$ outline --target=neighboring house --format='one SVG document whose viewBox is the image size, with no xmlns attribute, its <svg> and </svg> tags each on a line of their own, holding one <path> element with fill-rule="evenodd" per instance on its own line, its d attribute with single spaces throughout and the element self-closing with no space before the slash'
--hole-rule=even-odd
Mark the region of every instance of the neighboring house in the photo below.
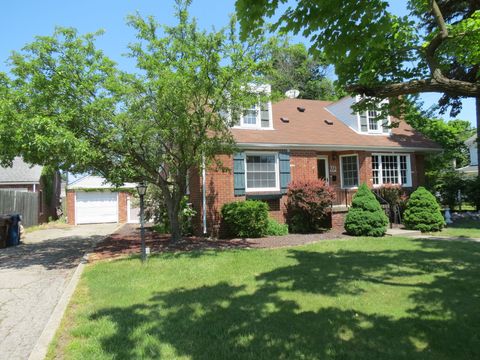
<svg viewBox="0 0 480 360">
<path fill-rule="evenodd" d="M 24 192 L 35 192 L 39 194 L 38 203 L 38 223 L 47 222 L 49 218 L 56 218 L 56 210 L 60 203 L 60 175 L 56 172 L 49 180 L 42 176 L 43 167 L 38 165 L 32 165 L 28 164 L 20 157 L 16 157 L 11 167 L 0 167 L 0 190 L 12 190 Z"/>
<path fill-rule="evenodd" d="M 477 148 L 478 144 L 477 139 L 477 135 L 475 135 L 466 140 L 465 143 L 469 150 L 470 156 L 470 164 L 467 166 L 460 168 L 456 169 L 456 170 L 465 174 L 468 176 L 478 176 L 478 155 Z"/>
<path fill-rule="evenodd" d="M 98 176 L 88 175 L 68 184 L 66 192 L 66 208 L 67 222 L 72 225 L 95 223 L 133 223 L 138 222 L 138 207 L 135 196 L 132 195 L 136 193 L 135 184 L 128 183 L 119 188 L 115 188 L 112 184 L 108 183 L 104 178 Z"/>
<path fill-rule="evenodd" d="M 324 178 L 337 190 L 337 204 L 348 204 L 358 185 L 365 182 L 370 188 L 393 183 L 412 189 L 424 183 L 424 154 L 441 150 L 439 146 L 421 135 L 403 121 L 389 118 L 377 121 L 375 111 L 353 113 L 351 107 L 358 99 L 347 97 L 336 102 L 296 99 L 286 99 L 274 104 L 263 104 L 246 111 L 232 132 L 240 151 L 232 156 L 218 156 L 231 173 L 207 169 L 204 179 L 201 174 L 191 176 L 189 180 L 191 201 L 198 214 L 196 221 L 197 229 L 209 233 L 218 231 L 221 206 L 228 202 L 249 199 L 265 200 L 270 206 L 270 215 L 279 221 L 284 222 L 286 191 L 290 181 Z M 341 226 L 344 213 L 332 220 L 335 225 Z M 387 127 L 394 120 L 400 123 L 395 129 Z"/>
</svg>

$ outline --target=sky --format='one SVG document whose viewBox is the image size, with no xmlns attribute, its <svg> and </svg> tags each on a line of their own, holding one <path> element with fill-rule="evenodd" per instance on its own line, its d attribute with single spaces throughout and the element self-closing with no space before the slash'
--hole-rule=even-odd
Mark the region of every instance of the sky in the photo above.
<svg viewBox="0 0 480 360">
<path fill-rule="evenodd" d="M 133 70 L 133 61 L 122 56 L 127 50 L 128 43 L 135 41 L 134 31 L 125 24 L 125 16 L 138 12 L 143 16 L 153 15 L 159 23 L 173 25 L 175 21 L 173 14 L 173 0 L 43 0 L 0 0 L 0 71 L 7 71 L 6 61 L 12 50 L 19 50 L 26 44 L 34 40 L 36 35 L 52 35 L 55 26 L 73 27 L 78 29 L 80 33 L 94 32 L 102 28 L 106 33 L 98 40 L 97 45 L 124 70 Z M 229 15 L 234 13 L 234 6 L 235 0 L 193 0 L 189 11 L 192 16 L 196 18 L 200 27 L 207 29 L 214 28 L 218 29 L 228 24 Z M 463 110 L 457 118 L 469 120 L 475 125 L 475 104 L 473 99 L 469 99 L 464 102 Z M 391 0 L 391 11 L 400 15 L 406 14 L 405 0 Z M 421 97 L 426 106 L 434 104 L 440 96 L 436 94 L 426 94 Z M 293 40 L 309 45 L 308 40 L 296 35 Z M 448 119 L 448 114 L 442 117 Z"/>
</svg>

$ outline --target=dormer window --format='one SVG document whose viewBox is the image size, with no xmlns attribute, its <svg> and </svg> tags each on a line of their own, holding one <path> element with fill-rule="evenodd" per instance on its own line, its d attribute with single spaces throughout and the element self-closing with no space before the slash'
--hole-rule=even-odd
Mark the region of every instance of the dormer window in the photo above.
<svg viewBox="0 0 480 360">
<path fill-rule="evenodd" d="M 359 113 L 359 117 L 360 125 L 360 130 L 362 133 L 379 134 L 383 133 L 388 134 L 390 129 L 388 128 L 389 122 L 388 117 L 383 119 L 379 118 L 381 112 L 374 110 L 370 110 Z"/>
<path fill-rule="evenodd" d="M 250 129 L 273 129 L 272 122 L 271 107 L 271 103 L 269 102 L 267 103 L 257 104 L 252 107 L 248 109 L 244 110 L 243 115 L 240 120 L 235 127 Z"/>
</svg>

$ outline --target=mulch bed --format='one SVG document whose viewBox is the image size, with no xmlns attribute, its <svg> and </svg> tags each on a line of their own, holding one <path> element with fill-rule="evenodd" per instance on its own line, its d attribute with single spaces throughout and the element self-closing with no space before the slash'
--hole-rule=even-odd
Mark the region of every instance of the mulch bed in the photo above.
<svg viewBox="0 0 480 360">
<path fill-rule="evenodd" d="M 273 236 L 256 239 L 221 239 L 215 240 L 202 237 L 186 237 L 180 242 L 176 244 L 170 244 L 170 235 L 164 235 L 154 232 L 150 227 L 146 227 L 145 234 L 146 246 L 149 247 L 152 253 L 165 252 L 189 251 L 211 249 L 233 249 L 256 248 L 274 248 L 301 245 L 316 242 L 322 240 L 344 238 L 349 236 L 338 232 L 332 231 L 316 234 L 291 234 L 284 236 Z M 141 246 L 140 227 L 136 224 L 126 224 L 113 234 L 98 243 L 90 257 L 90 261 L 116 258 L 127 255 L 140 253 Z"/>
</svg>

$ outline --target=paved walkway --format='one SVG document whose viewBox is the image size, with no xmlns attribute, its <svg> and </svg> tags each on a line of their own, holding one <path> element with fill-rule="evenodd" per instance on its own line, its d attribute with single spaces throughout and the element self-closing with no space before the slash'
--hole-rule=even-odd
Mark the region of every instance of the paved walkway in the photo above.
<svg viewBox="0 0 480 360">
<path fill-rule="evenodd" d="M 77 226 L 65 229 L 55 229 L 41 230 L 27 234 L 24 245 L 0 250 L 0 360 L 27 359 L 70 279 L 84 252 L 90 248 L 95 240 L 99 240 L 111 233 L 117 228 L 119 224 L 98 224 Z"/>
</svg>

